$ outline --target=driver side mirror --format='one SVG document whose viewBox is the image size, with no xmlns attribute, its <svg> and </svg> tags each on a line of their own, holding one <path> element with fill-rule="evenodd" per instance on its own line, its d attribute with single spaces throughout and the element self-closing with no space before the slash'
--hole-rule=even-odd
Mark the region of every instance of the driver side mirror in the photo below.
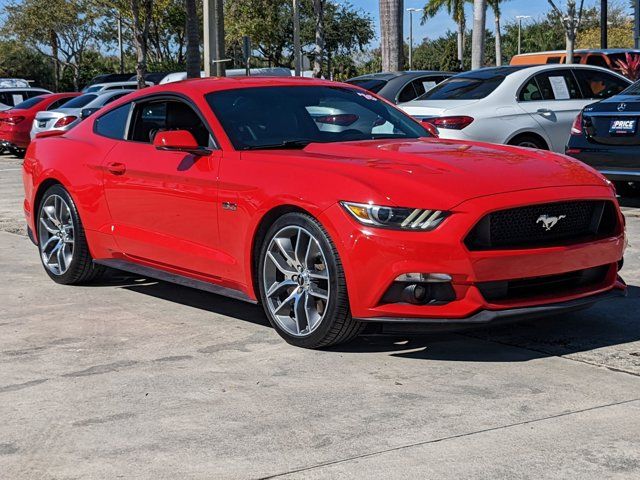
<svg viewBox="0 0 640 480">
<path fill-rule="evenodd" d="M 170 130 L 168 131 L 161 131 L 156 134 L 153 140 L 153 144 L 157 150 L 180 152 L 188 153 L 197 156 L 208 156 L 213 152 L 208 148 L 199 146 L 194 136 L 188 130 Z"/>
</svg>

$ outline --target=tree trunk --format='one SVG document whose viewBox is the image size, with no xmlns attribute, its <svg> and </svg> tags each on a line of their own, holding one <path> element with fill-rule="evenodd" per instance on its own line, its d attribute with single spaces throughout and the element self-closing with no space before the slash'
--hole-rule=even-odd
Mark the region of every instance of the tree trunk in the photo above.
<svg viewBox="0 0 640 480">
<path fill-rule="evenodd" d="M 495 20 L 495 46 L 496 66 L 502 66 L 502 55 L 501 40 L 500 23 L 500 19 L 499 15 L 496 15 Z"/>
<path fill-rule="evenodd" d="M 460 71 L 464 70 L 463 64 L 464 50 L 464 32 L 465 26 L 463 22 L 459 20 L 458 24 L 457 39 L 457 57 Z"/>
<path fill-rule="evenodd" d="M 59 55 L 58 46 L 58 41 L 56 33 L 53 29 L 50 32 L 50 42 L 52 51 L 54 74 L 54 89 L 57 93 L 59 91 L 60 75 Z"/>
<path fill-rule="evenodd" d="M 315 27 L 315 44 L 314 55 L 313 76 L 317 78 L 321 78 L 323 74 L 323 64 L 325 44 L 324 21 L 324 4 L 326 0 L 313 0 Z"/>
<path fill-rule="evenodd" d="M 486 0 L 474 0 L 473 22 L 472 43 L 472 54 L 471 69 L 474 70 L 482 67 L 484 63 L 484 48 L 486 29 Z"/>
<path fill-rule="evenodd" d="M 403 44 L 403 22 L 404 4 L 403 0 L 379 0 L 380 16 L 382 69 L 384 71 L 401 71 L 403 68 L 404 53 Z"/>
<path fill-rule="evenodd" d="M 138 88 L 142 89 L 146 87 L 144 76 L 147 72 L 147 46 L 149 34 L 149 29 L 152 11 L 153 0 L 130 0 L 130 4 L 133 18 L 133 27 L 134 41 L 137 59 L 136 68 L 136 73 Z M 141 19 L 140 7 L 143 7 L 144 18 Z"/>
<path fill-rule="evenodd" d="M 186 14 L 186 66 L 187 78 L 200 78 L 200 70 L 199 31 L 199 20 L 196 8 L 196 0 L 185 0 Z"/>
<path fill-rule="evenodd" d="M 573 64 L 574 62 L 574 50 L 575 36 L 570 32 L 566 32 L 566 64 Z"/>
</svg>

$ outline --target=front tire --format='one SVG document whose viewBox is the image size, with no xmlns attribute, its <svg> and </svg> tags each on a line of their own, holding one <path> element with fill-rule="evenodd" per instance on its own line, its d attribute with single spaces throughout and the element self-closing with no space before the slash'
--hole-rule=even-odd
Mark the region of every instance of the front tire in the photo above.
<svg viewBox="0 0 640 480">
<path fill-rule="evenodd" d="M 46 272 L 56 283 L 68 285 L 86 283 L 96 279 L 105 271 L 104 267 L 95 265 L 89 251 L 82 223 L 74 202 L 68 192 L 60 185 L 54 185 L 45 191 L 37 209 L 36 225 L 38 244 L 41 260 Z"/>
<path fill-rule="evenodd" d="M 362 331 L 363 325 L 352 318 L 350 311 L 344 271 L 336 249 L 323 227 L 311 216 L 301 213 L 289 213 L 279 218 L 268 230 L 261 248 L 258 277 L 261 300 L 266 314 L 275 330 L 289 343 L 304 348 L 320 348 L 350 341 Z"/>
</svg>

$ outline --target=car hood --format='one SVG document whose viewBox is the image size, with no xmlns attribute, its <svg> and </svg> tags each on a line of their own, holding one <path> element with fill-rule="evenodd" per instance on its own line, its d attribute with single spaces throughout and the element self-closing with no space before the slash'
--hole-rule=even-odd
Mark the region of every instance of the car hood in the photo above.
<svg viewBox="0 0 640 480">
<path fill-rule="evenodd" d="M 385 199 L 401 206 L 449 209 L 467 200 L 478 197 L 521 190 L 582 185 L 606 186 L 606 180 L 594 170 L 577 161 L 565 156 L 546 151 L 491 144 L 427 138 L 406 140 L 384 140 L 330 143 L 312 143 L 301 151 L 282 151 L 277 155 L 285 162 L 288 156 L 299 157 L 302 153 L 305 158 L 290 159 L 297 163 L 304 162 L 310 167 L 315 165 L 320 171 L 338 173 L 342 177 L 350 177 L 353 183 L 365 188 L 352 191 L 354 195 L 367 195 L 371 198 L 350 198 L 344 193 L 337 194 L 345 200 L 362 201 Z M 375 192 L 375 198 L 371 197 L 370 192 Z"/>
<path fill-rule="evenodd" d="M 439 116 L 451 110 L 461 109 L 459 108 L 465 109 L 478 102 L 479 100 L 416 100 L 401 104 L 397 106 L 411 116 Z"/>
</svg>

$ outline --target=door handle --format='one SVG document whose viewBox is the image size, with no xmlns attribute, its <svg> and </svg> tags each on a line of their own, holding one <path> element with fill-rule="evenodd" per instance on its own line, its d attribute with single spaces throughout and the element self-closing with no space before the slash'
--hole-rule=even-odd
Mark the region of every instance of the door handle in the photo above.
<svg viewBox="0 0 640 480">
<path fill-rule="evenodd" d="M 551 116 L 553 113 L 553 111 L 549 109 L 543 108 L 537 110 L 537 113 L 543 116 Z"/>
<path fill-rule="evenodd" d="M 125 164 L 117 162 L 112 162 L 108 164 L 107 165 L 107 170 L 111 173 L 115 175 L 121 175 L 125 173 L 126 172 L 126 168 Z"/>
</svg>

